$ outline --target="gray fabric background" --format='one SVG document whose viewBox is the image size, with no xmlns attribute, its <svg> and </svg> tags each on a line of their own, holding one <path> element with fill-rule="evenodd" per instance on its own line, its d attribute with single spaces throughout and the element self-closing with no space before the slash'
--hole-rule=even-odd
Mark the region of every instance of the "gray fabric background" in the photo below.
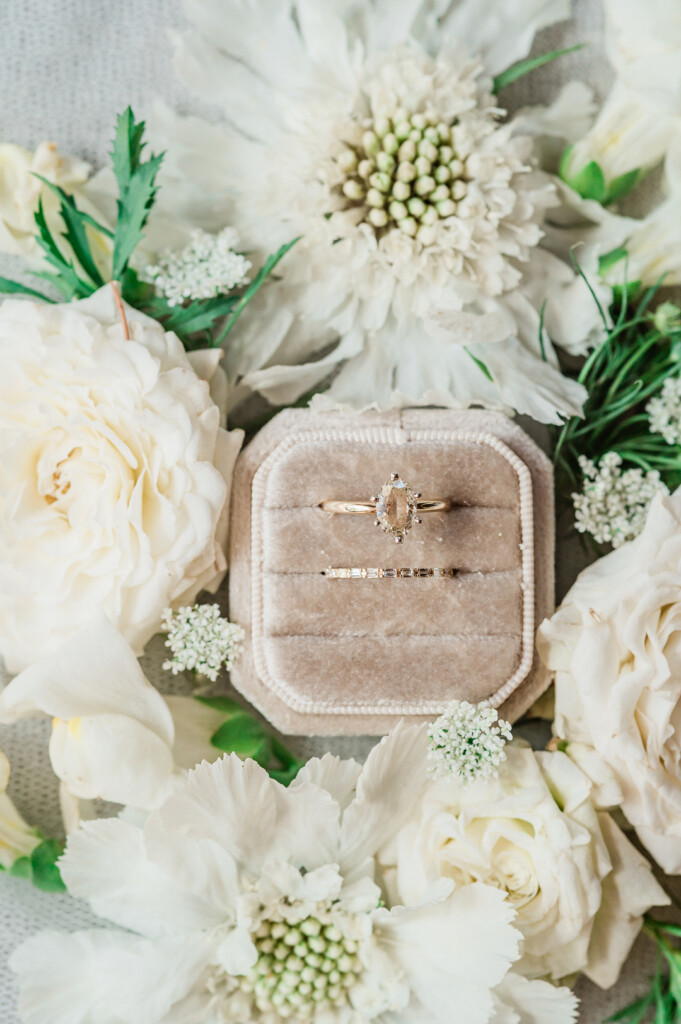
<svg viewBox="0 0 681 1024">
<path fill-rule="evenodd" d="M 0 140 L 33 147 L 46 138 L 56 141 L 63 152 L 78 154 L 99 166 L 105 160 L 116 114 L 130 102 L 138 118 L 149 113 L 154 98 L 159 95 L 182 111 L 198 112 L 200 108 L 173 77 L 166 28 L 181 24 L 180 0 L 2 0 L 0 7 L 0 84 L 3 100 L 0 111 Z M 586 40 L 590 46 L 508 89 L 503 101 L 510 107 L 551 99 L 561 82 L 575 76 L 590 83 L 602 98 L 611 82 L 602 47 L 602 13 L 600 0 L 576 0 L 575 20 L 542 33 L 535 46 L 536 53 Z M 73 930 L 96 923 L 86 908 L 68 897 L 42 894 L 18 879 L 0 878 L 0 1024 L 18 1024 L 15 1006 L 16 995 L 6 964 L 6 956 L 22 940 L 43 927 Z M 9 756 L 12 772 L 10 791 L 22 813 L 49 836 L 61 831 L 54 778 L 46 755 L 49 722 L 35 721 L 0 730 L 0 748 Z M 581 1024 L 596 1024 L 641 992 L 655 960 L 648 942 L 640 939 L 615 991 L 604 994 L 588 983 L 580 982 Z M 291 742 L 300 753 L 311 754 L 330 748 L 340 754 L 363 757 L 373 743 L 367 739 L 326 741 L 312 740 Z M 562 543 L 559 548 L 558 583 L 559 595 L 568 588 L 584 558 L 579 546 Z M 152 681 L 167 688 L 167 674 L 161 672 L 161 645 L 155 640 L 148 652 L 144 667 Z M 17 273 L 17 264 L 7 258 L 0 260 L 0 274 Z"/>
</svg>

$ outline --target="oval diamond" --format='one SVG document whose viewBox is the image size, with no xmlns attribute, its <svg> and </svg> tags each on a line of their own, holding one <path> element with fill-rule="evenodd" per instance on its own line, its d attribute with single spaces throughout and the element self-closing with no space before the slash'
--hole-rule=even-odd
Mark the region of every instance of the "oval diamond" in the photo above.
<svg viewBox="0 0 681 1024">
<path fill-rule="evenodd" d="M 402 480 L 396 474 L 391 479 L 383 485 L 376 505 L 376 517 L 382 529 L 386 532 L 397 537 L 404 537 L 413 526 L 417 508 L 416 497 L 415 493 L 409 484 Z"/>
</svg>

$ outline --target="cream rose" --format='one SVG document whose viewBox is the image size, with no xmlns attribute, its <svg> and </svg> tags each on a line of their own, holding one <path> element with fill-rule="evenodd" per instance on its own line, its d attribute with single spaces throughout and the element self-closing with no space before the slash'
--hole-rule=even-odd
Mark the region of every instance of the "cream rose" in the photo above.
<svg viewBox="0 0 681 1024">
<path fill-rule="evenodd" d="M 165 606 L 190 603 L 201 588 L 214 588 L 224 574 L 229 492 L 233 465 L 243 438 L 241 431 L 226 432 L 208 384 L 195 370 L 216 376 L 219 350 L 187 356 L 178 338 L 152 320 L 126 307 L 130 339 L 118 310 L 111 285 L 86 300 L 66 305 L 7 300 L 0 308 L 0 440 L 3 455 L 0 466 L 0 650 L 10 671 L 17 671 L 51 652 L 92 618 L 94 611 L 103 610 L 138 653 L 158 628 Z"/>
<path fill-rule="evenodd" d="M 636 851 L 606 812 L 597 812 L 592 801 L 592 783 L 564 752 L 533 752 L 529 747 L 510 745 L 498 778 L 465 786 L 453 779 L 434 781 L 412 822 L 400 833 L 393 847 L 384 851 L 382 859 L 394 864 L 396 883 L 409 900 L 423 898 L 429 886 L 442 877 L 452 878 L 458 888 L 480 882 L 504 890 L 517 914 L 514 924 L 524 936 L 523 955 L 516 969 L 530 978 L 547 977 L 555 981 L 581 971 L 603 988 L 613 985 L 641 925 L 641 914 L 651 906 L 668 902 L 644 858 Z"/>
<path fill-rule="evenodd" d="M 581 575 L 552 619 L 540 627 L 538 638 L 539 653 L 556 678 L 556 735 L 593 747 L 612 770 L 622 790 L 622 808 L 640 838 L 667 873 L 681 873 L 681 489 L 673 495 L 654 499 L 642 534 L 589 567 Z"/>
<path fill-rule="evenodd" d="M 62 156 L 53 142 L 42 142 L 33 152 L 12 144 L 0 144 L 0 250 L 14 254 L 33 255 L 39 252 L 34 236 L 35 232 L 34 216 L 41 195 L 49 218 L 58 210 L 58 201 L 35 175 L 39 175 L 70 193 L 79 190 L 88 180 L 90 168 L 86 162 L 74 158 Z"/>
</svg>

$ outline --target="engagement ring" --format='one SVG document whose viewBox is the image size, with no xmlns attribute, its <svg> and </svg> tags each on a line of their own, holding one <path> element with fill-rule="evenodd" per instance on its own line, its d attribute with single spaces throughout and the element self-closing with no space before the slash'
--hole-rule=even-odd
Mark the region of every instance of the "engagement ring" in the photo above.
<svg viewBox="0 0 681 1024">
<path fill-rule="evenodd" d="M 363 515 L 375 515 L 375 525 L 394 537 L 397 543 L 401 543 L 414 524 L 420 524 L 422 521 L 418 513 L 439 512 L 448 512 L 451 508 L 451 501 L 447 499 L 423 499 L 421 493 L 416 491 L 395 472 L 391 474 L 390 480 L 384 484 L 378 496 L 371 497 L 368 501 L 351 501 L 329 500 L 322 501 L 319 507 L 324 511 L 336 514 Z"/>
</svg>

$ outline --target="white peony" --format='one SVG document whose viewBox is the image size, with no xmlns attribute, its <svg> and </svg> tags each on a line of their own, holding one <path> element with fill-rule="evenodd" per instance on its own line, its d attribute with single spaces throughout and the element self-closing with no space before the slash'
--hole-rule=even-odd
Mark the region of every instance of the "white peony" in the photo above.
<svg viewBox="0 0 681 1024">
<path fill-rule="evenodd" d="M 613 772 L 622 790 L 622 809 L 646 847 L 667 873 L 681 873 L 681 491 L 653 500 L 644 529 L 639 536 L 583 571 L 554 616 L 539 628 L 538 643 L 540 655 L 556 677 L 556 735 L 594 748 Z"/>
<path fill-rule="evenodd" d="M 581 972 L 604 988 L 614 984 L 641 925 L 641 916 L 650 906 L 668 903 L 666 895 L 654 879 L 648 862 L 636 851 L 606 812 L 595 810 L 591 779 L 563 752 L 533 752 L 529 747 L 510 745 L 497 778 L 466 786 L 455 780 L 437 781 L 421 801 L 413 819 L 380 858 L 387 865 L 394 864 L 398 889 L 408 900 L 417 901 L 439 878 L 451 878 L 458 888 L 481 882 L 502 889 L 517 913 L 514 923 L 524 936 L 523 955 L 515 969 L 530 977 L 549 977 L 556 980 Z"/>
<path fill-rule="evenodd" d="M 60 868 L 71 894 L 88 900 L 93 910 L 107 921 L 129 930 L 37 934 L 14 953 L 11 962 L 20 986 L 20 1013 L 25 1024 L 102 1024 L 208 1024 L 281 1024 L 286 1020 L 319 1024 L 404 1024 L 417 1020 L 450 1024 L 453 1006 L 468 1024 L 566 1024 L 574 1020 L 575 1001 L 569 992 L 517 977 L 508 969 L 517 955 L 518 935 L 512 925 L 513 909 L 497 889 L 479 884 L 452 892 L 452 883 L 442 879 L 419 904 L 386 900 L 374 854 L 398 829 L 421 792 L 425 776 L 425 732 L 400 725 L 389 738 L 372 750 L 365 767 L 327 755 L 308 764 L 288 790 L 272 780 L 257 764 L 230 756 L 196 769 L 141 828 L 120 818 L 88 823 L 70 838 Z"/>
<path fill-rule="evenodd" d="M 7 300 L 0 307 L 0 445 L 4 456 L 0 468 L 0 652 L 13 672 L 52 652 L 90 619 L 96 609 L 104 611 L 138 653 L 159 627 L 165 607 L 189 603 L 203 587 L 215 588 L 224 573 L 229 493 L 233 465 L 242 440 L 241 431 L 226 432 L 204 376 L 219 385 L 218 350 L 186 354 L 178 338 L 148 318 L 126 307 L 130 338 L 117 310 L 112 288 L 107 286 L 85 301 L 63 305 Z"/>
<path fill-rule="evenodd" d="M 536 29 L 569 15 L 569 3 L 557 0 L 492 3 L 464 0 L 433 5 L 423 0 L 393 4 L 259 0 L 226 4 L 213 0 L 185 0 L 192 30 L 176 38 L 176 66 L 182 79 L 208 101 L 222 105 L 228 124 L 218 126 L 165 113 L 156 121 L 156 138 L 169 148 L 166 172 L 175 183 L 186 181 L 186 207 L 191 207 L 197 183 L 220 204 L 229 195 L 235 200 L 228 218 L 257 262 L 281 243 L 302 236 L 287 258 L 283 280 L 255 303 L 226 359 L 228 374 L 244 386 L 233 393 L 234 403 L 254 388 L 280 404 L 314 389 L 340 368 L 328 391 L 314 400 L 317 405 L 362 408 L 430 404 L 461 407 L 475 403 L 522 411 L 548 423 L 579 412 L 585 395 L 580 385 L 562 376 L 540 311 L 547 302 L 545 324 L 566 325 L 570 344 L 583 344 L 597 322 L 596 305 L 569 263 L 541 248 L 546 210 L 561 204 L 552 178 L 537 168 L 534 134 L 520 120 L 503 122 L 491 77 L 529 52 Z M 590 99 L 582 88 L 570 103 L 557 103 L 540 130 L 572 140 Z"/>
<path fill-rule="evenodd" d="M 9 870 L 16 860 L 30 855 L 33 850 L 41 841 L 39 834 L 25 822 L 16 809 L 12 801 L 5 791 L 9 780 L 10 772 L 9 762 L 4 754 L 0 750 L 0 869 Z"/>
<path fill-rule="evenodd" d="M 68 193 L 79 192 L 88 180 L 90 169 L 88 164 L 78 159 L 62 156 L 53 142 L 42 142 L 34 152 L 12 144 L 0 144 L 0 251 L 22 255 L 37 255 L 39 250 L 34 237 L 36 229 L 34 215 L 42 198 L 46 214 L 51 221 L 58 208 L 58 201 L 36 175 L 40 176 L 61 187 Z"/>
<path fill-rule="evenodd" d="M 145 677 L 131 647 L 101 612 L 93 621 L 68 640 L 51 655 L 37 661 L 14 678 L 0 693 L 0 722 L 11 724 L 24 718 L 46 715 L 53 719 L 49 750 L 52 767 L 60 780 L 62 811 L 67 831 L 71 832 L 87 809 L 80 803 L 98 798 L 146 810 L 160 806 L 187 769 L 194 768 L 201 760 L 216 760 L 220 752 L 209 744 L 210 737 L 225 717 L 189 697 L 169 697 L 164 699 Z"/>
</svg>

